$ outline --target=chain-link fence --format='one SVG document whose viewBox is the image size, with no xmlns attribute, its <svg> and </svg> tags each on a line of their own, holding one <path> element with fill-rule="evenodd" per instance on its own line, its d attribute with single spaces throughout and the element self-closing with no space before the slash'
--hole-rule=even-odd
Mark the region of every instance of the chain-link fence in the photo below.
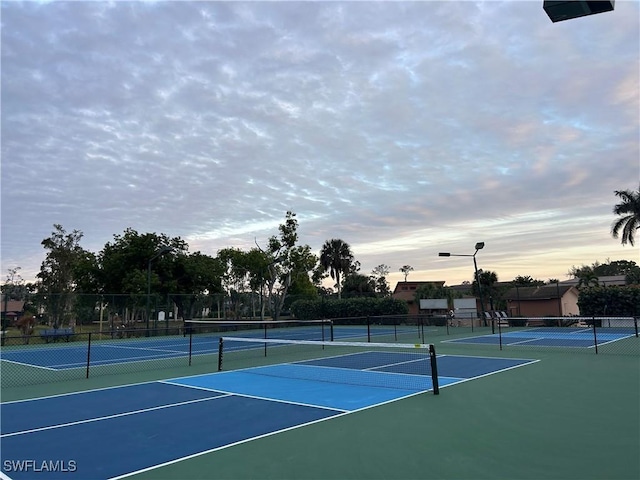
<svg viewBox="0 0 640 480">
<path fill-rule="evenodd" d="M 480 319 L 466 324 L 445 316 L 408 315 L 337 318 L 330 320 L 265 322 L 200 321 L 170 322 L 147 329 L 145 324 L 136 328 L 110 327 L 104 331 L 76 332 L 73 327 L 41 328 L 29 335 L 3 335 L 3 346 L 0 351 L 2 388 L 79 379 L 100 375 L 108 375 L 186 367 L 193 365 L 209 365 L 215 370 L 219 337 L 233 335 L 258 338 L 369 342 L 436 343 L 459 352 L 466 349 L 470 352 L 513 351 L 553 351 L 640 356 L 639 319 L 632 317 L 565 317 L 492 319 L 486 327 Z"/>
<path fill-rule="evenodd" d="M 440 343 L 461 348 L 482 348 L 486 350 L 522 350 L 557 351 L 596 354 L 611 354 L 640 356 L 639 317 L 540 317 L 524 318 L 520 317 L 500 318 L 458 318 L 450 316 L 406 315 L 333 318 L 335 339 L 372 342 L 412 341 L 416 339 L 423 343 Z"/>
<path fill-rule="evenodd" d="M 217 360 L 218 344 L 220 336 L 235 336 L 264 339 L 269 338 L 327 341 L 332 341 L 332 322 L 328 320 L 304 321 L 189 321 L 172 326 L 148 330 L 144 328 L 110 330 L 103 332 L 75 333 L 71 327 L 42 329 L 37 336 L 33 335 L 6 336 L 0 354 L 2 364 L 1 387 L 11 387 L 86 378 L 95 376 L 142 372 L 148 370 L 163 370 L 194 365 L 211 365 L 214 370 Z"/>
</svg>

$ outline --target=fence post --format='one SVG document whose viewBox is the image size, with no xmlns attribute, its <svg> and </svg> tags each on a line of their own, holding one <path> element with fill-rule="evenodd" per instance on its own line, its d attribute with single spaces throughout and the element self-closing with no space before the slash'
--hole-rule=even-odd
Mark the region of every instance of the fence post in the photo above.
<svg viewBox="0 0 640 480">
<path fill-rule="evenodd" d="M 431 372 L 433 391 L 435 395 L 439 395 L 439 385 L 436 355 L 435 347 L 432 343 L 429 347 L 429 354 L 430 358 Z"/>
<path fill-rule="evenodd" d="M 223 339 L 221 336 L 219 339 L 219 343 L 218 350 L 219 348 L 218 355 L 218 371 L 222 371 L 223 359 Z"/>
<path fill-rule="evenodd" d="M 90 331 L 88 335 L 87 355 L 86 375 L 87 380 L 89 378 L 90 362 L 91 342 L 92 334 Z"/>
</svg>

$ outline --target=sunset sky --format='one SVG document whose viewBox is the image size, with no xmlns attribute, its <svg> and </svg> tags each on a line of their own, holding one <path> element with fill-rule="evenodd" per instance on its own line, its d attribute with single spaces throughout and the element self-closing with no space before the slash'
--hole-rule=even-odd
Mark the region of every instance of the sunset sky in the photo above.
<svg viewBox="0 0 640 480">
<path fill-rule="evenodd" d="M 472 259 L 437 257 L 440 251 L 471 255 L 478 240 L 487 244 L 477 257 L 479 268 L 495 271 L 505 282 L 518 275 L 565 280 L 570 267 L 621 259 L 640 261 L 640 250 L 610 237 L 616 190 L 637 190 L 640 182 L 640 3 L 617 0 L 614 11 L 552 24 L 539 1 L 445 2 L 2 2 L 1 113 L 1 248 L 2 280 L 11 268 L 20 267 L 23 279 L 33 280 L 46 254 L 40 242 L 51 234 L 54 224 L 85 233 L 80 246 L 95 252 L 127 228 L 182 237 L 194 250 L 213 255 L 226 246 L 248 249 L 274 235 L 289 209 L 298 215 L 300 240 L 318 253 L 325 240 L 337 237 L 350 244 L 364 275 L 383 262 L 391 267 L 390 284 L 404 279 L 399 267 L 412 265 L 408 280 L 443 280 L 449 285 L 472 279 Z"/>
</svg>

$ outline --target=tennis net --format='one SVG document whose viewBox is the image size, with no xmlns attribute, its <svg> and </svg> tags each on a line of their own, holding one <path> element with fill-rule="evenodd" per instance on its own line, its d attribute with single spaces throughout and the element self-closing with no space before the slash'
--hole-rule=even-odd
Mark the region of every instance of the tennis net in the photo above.
<svg viewBox="0 0 640 480">
<path fill-rule="evenodd" d="M 235 337 L 221 337 L 219 341 L 218 358 L 218 371 L 242 369 L 251 369 L 251 373 L 263 375 L 335 383 L 350 384 L 417 391 L 431 391 L 435 394 L 439 394 L 439 389 L 436 354 L 434 345 L 426 344 L 402 344 L 347 342 L 335 341 L 331 342 L 281 339 L 266 339 Z"/>
<path fill-rule="evenodd" d="M 241 321 L 199 320 L 185 320 L 185 335 L 207 336 L 218 337 L 222 334 L 253 338 L 273 338 L 301 340 L 329 341 L 333 339 L 333 324 L 331 320 L 321 319 L 323 320 L 281 320 L 275 321 L 271 320 Z"/>
</svg>

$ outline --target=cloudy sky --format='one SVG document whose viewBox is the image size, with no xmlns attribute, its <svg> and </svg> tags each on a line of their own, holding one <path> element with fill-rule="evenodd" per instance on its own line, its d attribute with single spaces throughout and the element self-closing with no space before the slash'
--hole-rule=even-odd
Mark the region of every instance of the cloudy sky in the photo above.
<svg viewBox="0 0 640 480">
<path fill-rule="evenodd" d="M 638 247 L 623 246 L 609 235 L 616 190 L 639 188 L 640 3 L 617 0 L 615 11 L 553 24 L 542 10 L 542 0 L 495 2 L 100 2 L 2 2 L 1 113 L 1 242 L 2 278 L 17 265 L 25 279 L 32 280 L 46 254 L 40 242 L 51 234 L 54 222 L 83 232 L 82 247 L 95 252 L 127 228 L 183 237 L 194 251 L 215 255 L 222 247 L 252 248 L 255 239 L 264 246 L 290 209 L 298 215 L 300 239 L 318 253 L 325 240 L 338 237 L 349 243 L 365 274 L 383 262 L 391 267 L 391 284 L 404 278 L 398 269 L 406 263 L 414 268 L 408 280 L 445 280 L 449 285 L 472 279 L 473 264 L 470 258 L 439 258 L 439 250 L 471 255 L 478 240 L 487 244 L 477 257 L 479 268 L 495 271 L 501 281 L 518 275 L 565 280 L 570 267 L 616 259 L 640 260 Z"/>
</svg>

